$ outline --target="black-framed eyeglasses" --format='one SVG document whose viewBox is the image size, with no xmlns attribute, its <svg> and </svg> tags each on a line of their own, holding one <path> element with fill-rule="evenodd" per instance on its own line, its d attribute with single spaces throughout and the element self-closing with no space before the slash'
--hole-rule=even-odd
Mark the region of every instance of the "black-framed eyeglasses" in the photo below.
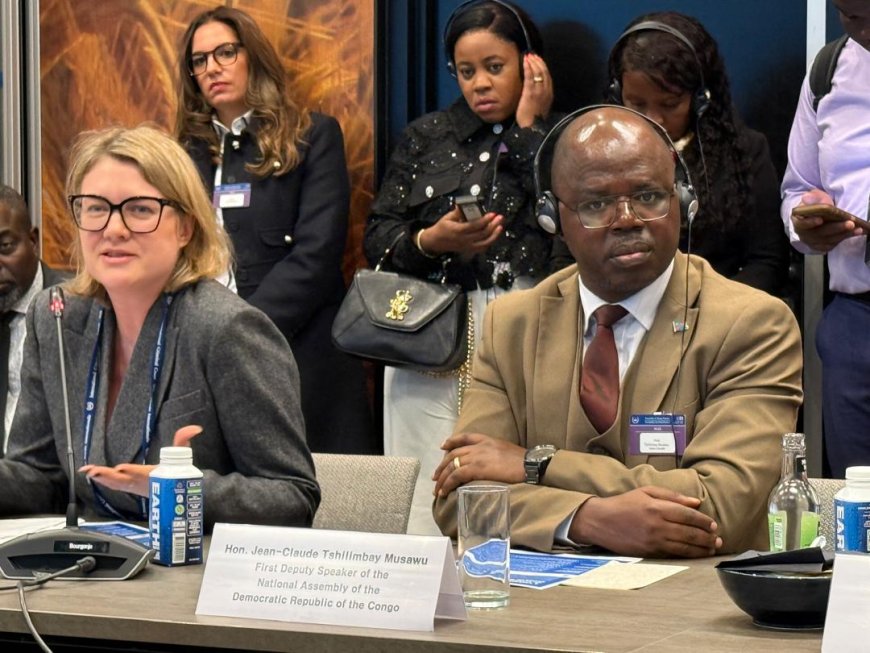
<svg viewBox="0 0 870 653">
<path fill-rule="evenodd" d="M 189 73 L 193 76 L 199 76 L 206 72 L 208 64 L 209 55 L 213 58 L 216 64 L 223 67 L 233 64 L 237 59 L 238 51 L 243 45 L 237 42 L 228 42 L 219 45 L 211 51 L 203 52 L 192 52 L 188 60 L 188 67 Z"/>
<path fill-rule="evenodd" d="M 112 203 L 104 197 L 96 195 L 70 195 L 68 199 L 75 222 L 79 229 L 91 232 L 98 232 L 105 229 L 113 213 L 118 211 L 126 228 L 132 233 L 151 233 L 158 228 L 164 207 L 169 206 L 180 211 L 180 206 L 177 202 L 163 198 L 143 196 L 130 197 L 117 204 Z"/>
<path fill-rule="evenodd" d="M 599 197 L 593 199 L 581 201 L 572 206 L 564 202 L 563 203 L 576 213 L 582 225 L 589 229 L 596 229 L 609 227 L 617 220 L 618 208 L 621 203 L 626 202 L 634 216 L 645 223 L 661 219 L 667 216 L 670 210 L 671 202 L 674 191 L 668 191 L 661 189 L 645 189 L 633 193 Z"/>
</svg>

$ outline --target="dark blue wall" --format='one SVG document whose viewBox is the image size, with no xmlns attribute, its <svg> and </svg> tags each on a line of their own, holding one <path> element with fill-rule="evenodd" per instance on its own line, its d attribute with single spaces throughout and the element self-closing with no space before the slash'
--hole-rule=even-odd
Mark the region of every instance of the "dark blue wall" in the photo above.
<svg viewBox="0 0 870 653">
<path fill-rule="evenodd" d="M 544 1 L 516 0 L 516 4 L 525 8 L 544 34 L 547 51 L 555 55 L 571 46 L 564 41 L 546 37 L 559 35 L 554 30 L 560 26 L 567 28 L 573 23 L 579 36 L 588 42 L 574 45 L 579 49 L 589 50 L 594 59 L 584 63 L 602 70 L 611 46 L 628 22 L 639 14 L 666 9 L 690 14 L 699 19 L 717 41 L 731 77 L 735 99 L 742 112 L 750 109 L 759 92 L 783 71 L 789 71 L 798 78 L 802 77 L 805 55 L 806 20 L 804 3 L 797 0 L 729 1 L 670 0 L 666 3 L 652 0 L 550 0 Z M 444 69 L 438 69 L 438 99 L 445 103 L 457 95 L 456 85 Z M 442 0 L 439 4 L 439 30 L 443 28 L 449 14 L 460 2 L 453 0 Z"/>
<path fill-rule="evenodd" d="M 749 125 L 767 134 L 777 168 L 784 170 L 787 138 L 805 66 L 806 4 L 797 0 L 670 0 L 666 3 L 652 0 L 514 0 L 530 14 L 543 33 L 546 49 L 545 56 L 553 71 L 556 88 L 556 109 L 566 111 L 600 100 L 606 81 L 606 60 L 611 46 L 631 18 L 646 12 L 669 9 L 697 16 L 718 42 L 729 73 L 738 110 Z M 387 49 L 386 62 L 391 74 L 385 89 L 387 115 L 381 141 L 382 152 L 388 152 L 401 128 L 414 116 L 448 105 L 458 94 L 456 83 L 446 72 L 440 38 L 447 18 L 461 0 L 380 0 L 386 5 L 387 39 L 379 42 Z M 835 36 L 839 31 L 834 11 L 830 11 L 828 35 Z"/>
</svg>

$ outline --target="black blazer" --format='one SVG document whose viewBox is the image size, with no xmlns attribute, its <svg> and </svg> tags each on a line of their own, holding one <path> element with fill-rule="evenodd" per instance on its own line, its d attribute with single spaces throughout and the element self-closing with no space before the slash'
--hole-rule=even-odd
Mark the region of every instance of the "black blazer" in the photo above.
<svg viewBox="0 0 870 653">
<path fill-rule="evenodd" d="M 309 445 L 314 452 L 375 453 L 380 446 L 372 440 L 370 413 L 361 363 L 336 351 L 331 342 L 331 325 L 345 291 L 341 269 L 347 231 L 350 191 L 341 130 L 335 118 L 312 112 L 312 124 L 301 146 L 301 163 L 286 175 L 257 178 L 245 169 L 246 163 L 259 160 L 261 156 L 254 136 L 257 126 L 256 117 L 241 135 L 226 134 L 222 164 L 222 184 L 251 183 L 250 206 L 223 210 L 224 225 L 234 245 L 236 264 L 235 276 L 239 295 L 268 315 L 289 341 L 299 367 L 302 389 L 302 402 Z M 216 168 L 204 140 L 185 144 L 199 170 L 206 187 L 212 195 Z"/>
<path fill-rule="evenodd" d="M 746 209 L 738 216 L 728 216 L 728 226 L 711 227 L 707 224 L 704 204 L 692 225 L 692 252 L 707 259 L 718 273 L 775 295 L 783 293 L 789 266 L 789 245 L 780 216 L 780 193 L 779 178 L 773 165 L 766 136 L 739 123 L 737 136 L 753 164 L 745 173 L 749 180 L 749 193 L 740 204 Z M 710 193 L 718 198 L 727 191 L 714 169 L 710 171 Z M 701 174 L 695 172 L 697 165 L 691 170 L 696 183 L 703 183 Z M 685 250 L 685 233 L 681 239 L 681 249 Z M 691 158 L 686 162 L 691 165 Z"/>
<path fill-rule="evenodd" d="M 447 281 L 461 285 L 467 290 L 497 286 L 509 290 L 516 276 L 542 278 L 546 275 L 552 240 L 537 224 L 535 212 L 535 190 L 533 180 L 533 159 L 556 115 L 536 120 L 532 127 L 522 128 L 515 124 L 495 125 L 483 122 L 461 97 L 445 110 L 424 115 L 408 124 L 390 158 L 380 190 L 372 205 L 364 236 L 364 251 L 370 265 L 374 266 L 400 233 L 405 232 L 409 237 L 400 239 L 393 248 L 389 267 L 422 278 L 439 278 L 444 272 Z M 500 212 L 505 217 L 504 232 L 488 250 L 469 259 L 448 253 L 430 258 L 422 255 L 411 238 L 420 229 L 431 226 L 453 207 L 455 197 L 467 194 L 477 195 L 486 209 Z"/>
</svg>

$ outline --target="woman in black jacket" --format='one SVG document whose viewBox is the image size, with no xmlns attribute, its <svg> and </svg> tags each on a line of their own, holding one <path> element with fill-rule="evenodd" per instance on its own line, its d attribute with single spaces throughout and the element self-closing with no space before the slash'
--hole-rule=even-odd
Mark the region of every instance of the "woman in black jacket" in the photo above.
<svg viewBox="0 0 870 653">
<path fill-rule="evenodd" d="M 446 109 L 417 118 L 405 130 L 392 155 L 366 227 L 364 243 L 366 257 L 373 266 L 399 235 L 388 264 L 391 268 L 426 279 L 441 279 L 462 285 L 471 301 L 471 325 L 479 339 L 485 305 L 500 293 L 530 286 L 546 273 L 551 245 L 550 237 L 536 225 L 532 165 L 535 153 L 550 125 L 549 114 L 553 96 L 552 79 L 540 53 L 542 39 L 527 14 L 506 2 L 481 1 L 462 4 L 449 18 L 443 37 L 449 68 L 456 77 L 462 96 Z M 387 367 L 384 379 L 384 447 L 387 454 L 418 457 L 422 463 L 409 526 L 409 532 L 438 533 L 431 515 L 433 482 L 430 477 L 441 458 L 440 444 L 452 431 L 461 402 L 459 386 L 468 372 L 437 376 Z M 468 220 L 454 202 L 460 196 L 476 197 L 483 217 Z"/>
<path fill-rule="evenodd" d="M 225 281 L 245 299 L 267 313 L 289 341 L 300 371 L 303 410 L 310 449 L 319 452 L 377 453 L 381 445 L 373 437 L 361 363 L 336 351 L 330 341 L 331 324 L 345 291 L 340 267 L 346 239 L 349 202 L 349 184 L 340 127 L 334 118 L 302 109 L 292 98 L 286 73 L 278 56 L 256 23 L 242 11 L 222 6 L 198 15 L 188 28 L 183 39 L 176 135 L 194 160 L 212 197 L 216 212 L 232 240 L 237 264 Z"/>
<path fill-rule="evenodd" d="M 633 20 L 614 45 L 609 58 L 609 100 L 644 113 L 664 127 L 687 163 L 699 198 L 700 208 L 691 228 L 691 251 L 705 258 L 723 275 L 778 295 L 782 293 L 788 270 L 789 250 L 779 215 L 779 182 L 764 135 L 745 126 L 733 106 L 728 78 L 715 40 L 695 18 L 669 11 L 643 15 Z M 688 242 L 688 225 L 683 224 L 681 247 L 685 252 Z"/>
</svg>

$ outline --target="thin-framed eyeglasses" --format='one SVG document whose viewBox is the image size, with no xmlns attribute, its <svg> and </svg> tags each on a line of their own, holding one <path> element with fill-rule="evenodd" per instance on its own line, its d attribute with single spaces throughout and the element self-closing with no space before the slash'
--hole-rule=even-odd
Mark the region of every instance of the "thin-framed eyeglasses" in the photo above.
<svg viewBox="0 0 870 653">
<path fill-rule="evenodd" d="M 219 45 L 211 51 L 203 52 L 192 52 L 188 60 L 188 69 L 191 76 L 198 76 L 203 74 L 207 71 L 209 55 L 211 56 L 217 65 L 224 67 L 233 64 L 237 59 L 239 48 L 244 47 L 241 43 L 235 42 L 227 42 Z"/>
<path fill-rule="evenodd" d="M 644 189 L 632 193 L 598 197 L 593 199 L 580 201 L 573 206 L 558 200 L 575 212 L 583 226 L 589 229 L 596 229 L 609 227 L 616 221 L 620 204 L 625 202 L 634 216 L 644 222 L 659 220 L 667 216 L 670 210 L 671 202 L 674 192 L 661 189 Z"/>
<path fill-rule="evenodd" d="M 177 202 L 163 198 L 136 196 L 128 198 L 117 204 L 112 203 L 101 195 L 72 195 L 67 198 L 77 227 L 83 231 L 100 232 L 106 228 L 113 213 L 118 210 L 125 228 L 134 233 L 151 233 L 158 228 L 164 207 L 169 206 L 180 211 L 180 206 Z"/>
</svg>

